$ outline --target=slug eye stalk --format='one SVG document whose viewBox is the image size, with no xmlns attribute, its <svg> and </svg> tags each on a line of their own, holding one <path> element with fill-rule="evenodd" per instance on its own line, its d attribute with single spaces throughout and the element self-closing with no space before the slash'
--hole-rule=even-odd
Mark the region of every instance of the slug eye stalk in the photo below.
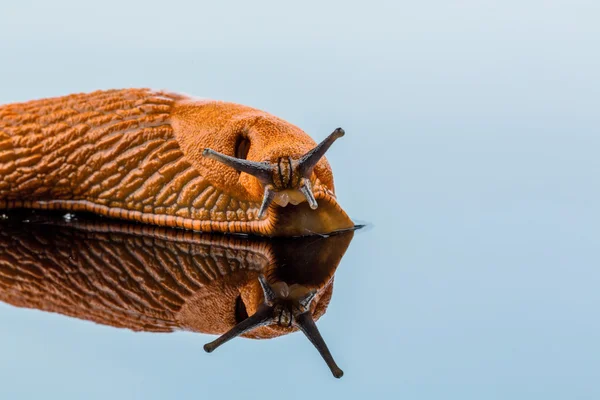
<svg viewBox="0 0 600 400">
<path fill-rule="evenodd" d="M 244 333 L 261 326 L 270 325 L 293 326 L 302 331 L 319 352 L 335 377 L 340 379 L 343 375 L 343 371 L 336 364 L 325 342 L 317 328 L 310 311 L 310 305 L 317 293 L 313 290 L 306 292 L 299 296 L 295 296 L 288 286 L 283 283 L 276 289 L 267 282 L 264 276 L 260 274 L 259 281 L 263 290 L 265 301 L 258 308 L 255 314 L 242 321 L 214 341 L 204 345 L 204 350 L 209 353 L 230 340 Z"/>
<path fill-rule="evenodd" d="M 260 162 L 246 160 L 226 155 L 207 148 L 203 150 L 202 156 L 218 161 L 239 171 L 247 173 L 257 178 L 264 186 L 264 194 L 258 217 L 263 218 L 269 206 L 274 201 L 283 206 L 287 205 L 290 197 L 283 194 L 278 202 L 278 192 L 289 190 L 299 190 L 306 199 L 311 209 L 316 209 L 318 205 L 313 193 L 310 178 L 316 165 L 336 139 L 345 135 L 343 128 L 338 128 L 314 148 L 299 158 L 283 157 L 279 158 L 277 162 L 270 162 L 266 161 Z"/>
</svg>

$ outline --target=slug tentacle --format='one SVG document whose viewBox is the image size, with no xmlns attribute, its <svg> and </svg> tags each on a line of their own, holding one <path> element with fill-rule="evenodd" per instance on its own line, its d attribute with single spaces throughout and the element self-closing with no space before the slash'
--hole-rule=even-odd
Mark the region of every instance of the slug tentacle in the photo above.
<svg viewBox="0 0 600 400">
<path fill-rule="evenodd" d="M 245 319 L 215 340 L 205 345 L 204 350 L 209 353 L 228 341 L 253 329 L 267 325 L 277 325 L 287 327 L 293 326 L 302 331 L 319 352 L 335 377 L 340 379 L 343 375 L 343 371 L 336 364 L 313 319 L 310 306 L 316 295 L 316 290 L 307 290 L 302 286 L 294 284 L 289 287 L 285 282 L 279 282 L 272 287 L 261 273 L 259 280 L 264 296 L 264 302 L 258 306 L 257 311 L 251 316 Z"/>
<path fill-rule="evenodd" d="M 329 350 L 316 326 L 316 325 L 309 313 L 308 312 L 298 315 L 297 320 L 297 325 L 303 332 L 319 352 L 336 378 L 340 378 L 343 376 L 343 372 L 336 364 Z"/>
<path fill-rule="evenodd" d="M 258 278 L 260 284 L 263 291 L 265 301 L 265 305 L 272 306 L 276 298 L 276 294 L 272 288 L 268 283 L 264 275 L 260 274 Z"/>
<path fill-rule="evenodd" d="M 216 160 L 237 170 L 243 172 L 245 172 L 256 177 L 263 182 L 268 182 L 272 174 L 272 169 L 270 164 L 266 162 L 256 162 L 229 156 L 207 148 L 203 150 L 203 156 L 209 158 Z"/>
<path fill-rule="evenodd" d="M 299 160 L 298 165 L 298 169 L 300 170 L 300 174 L 305 177 L 309 177 L 317 163 L 324 155 L 325 153 L 333 143 L 337 139 L 345 135 L 345 131 L 341 128 L 337 128 L 325 139 L 318 145 L 313 149 L 306 154 Z"/>
<path fill-rule="evenodd" d="M 263 199 L 258 215 L 259 218 L 263 218 L 268 208 L 275 198 L 276 194 L 276 193 L 273 189 L 273 185 L 266 185 Z"/>
<path fill-rule="evenodd" d="M 203 347 L 206 352 L 210 353 L 223 344 L 236 337 L 248 331 L 261 326 L 269 324 L 272 317 L 272 308 L 264 304 L 259 307 L 256 313 L 246 319 L 238 324 L 214 341 L 206 344 Z"/>
<path fill-rule="evenodd" d="M 289 203 L 298 204 L 299 200 L 294 198 L 293 191 L 298 190 L 304 197 L 313 211 L 319 207 L 312 190 L 311 177 L 315 167 L 335 140 L 345 135 L 343 128 L 337 128 L 323 141 L 298 159 L 294 159 L 290 156 L 278 158 L 276 162 L 264 161 L 260 162 L 237 158 L 220 153 L 209 148 L 204 149 L 202 153 L 204 157 L 212 159 L 231 167 L 238 171 L 247 173 L 258 179 L 264 186 L 264 196 L 258 217 L 263 218 L 268 207 L 274 201 L 281 206 L 285 206 Z"/>
<path fill-rule="evenodd" d="M 301 193 L 305 196 L 309 204 L 310 208 L 314 210 L 318 208 L 318 204 L 313 194 L 312 189 L 312 184 L 311 184 L 309 179 L 305 178 L 302 178 L 301 184 L 299 189 Z"/>
</svg>

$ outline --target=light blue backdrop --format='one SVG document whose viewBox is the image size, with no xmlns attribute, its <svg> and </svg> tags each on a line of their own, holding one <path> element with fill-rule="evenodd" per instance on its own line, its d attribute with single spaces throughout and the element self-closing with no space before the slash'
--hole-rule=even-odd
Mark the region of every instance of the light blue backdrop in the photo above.
<svg viewBox="0 0 600 400">
<path fill-rule="evenodd" d="M 339 125 L 348 133 L 330 151 L 339 200 L 353 217 L 373 224 L 372 229 L 358 234 L 338 270 L 332 302 L 319 327 L 346 376 L 336 381 L 304 337 L 298 334 L 270 341 L 235 341 L 209 356 L 201 350 L 208 337 L 187 333 L 165 335 L 132 333 L 58 316 L 0 305 L 0 399 L 48 399 L 285 398 L 315 398 L 472 399 L 596 399 L 600 397 L 599 247 L 600 227 L 600 3 L 596 0 L 416 1 L 234 1 L 3 1 L 0 8 L 0 104 L 111 87 L 149 87 L 238 102 L 261 108 L 297 124 L 319 141 Z"/>
</svg>

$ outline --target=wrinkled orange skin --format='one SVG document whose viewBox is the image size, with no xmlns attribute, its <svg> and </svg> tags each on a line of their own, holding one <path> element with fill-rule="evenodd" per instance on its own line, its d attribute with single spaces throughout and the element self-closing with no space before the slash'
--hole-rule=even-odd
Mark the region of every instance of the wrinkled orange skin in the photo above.
<svg viewBox="0 0 600 400">
<path fill-rule="evenodd" d="M 321 234 L 350 228 L 354 225 L 335 200 L 332 170 L 324 158 L 318 163 L 311 179 L 319 208 L 313 211 L 304 203 L 283 208 L 272 206 L 263 220 L 257 217 L 264 190 L 256 178 L 202 156 L 203 148 L 209 148 L 234 157 L 236 144 L 242 135 L 251 142 L 247 159 L 255 161 L 274 161 L 281 157 L 300 157 L 317 144 L 298 127 L 262 111 L 236 104 L 209 100 L 197 100 L 181 95 L 144 89 L 127 89 L 96 92 L 0 106 L 0 208 L 32 208 L 89 211 L 112 217 L 171 227 L 178 227 L 209 232 L 248 233 L 269 236 L 299 236 L 317 233 Z"/>
</svg>

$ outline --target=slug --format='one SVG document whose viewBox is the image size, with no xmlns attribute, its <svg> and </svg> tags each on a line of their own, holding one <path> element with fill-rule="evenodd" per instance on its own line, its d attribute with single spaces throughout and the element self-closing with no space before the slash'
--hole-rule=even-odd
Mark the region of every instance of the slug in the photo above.
<svg viewBox="0 0 600 400">
<path fill-rule="evenodd" d="M 0 208 L 54 209 L 91 212 L 109 217 L 169 227 L 177 227 L 206 232 L 242 233 L 269 236 L 298 236 L 329 233 L 353 228 L 353 222 L 336 201 L 332 171 L 324 155 L 333 142 L 345 133 L 340 127 L 318 145 L 301 129 L 264 111 L 228 102 L 196 99 L 182 95 L 146 89 L 126 89 L 94 92 L 0 106 Z"/>
<path fill-rule="evenodd" d="M 255 339 L 268 339 L 302 330 L 323 356 L 334 375 L 340 377 L 342 373 L 330 353 L 314 322 L 326 312 L 333 291 L 333 275 L 353 236 L 352 230 L 325 238 L 267 239 L 254 238 L 240 239 L 234 236 L 211 235 L 163 227 L 115 222 L 99 222 L 97 218 L 86 219 L 84 215 L 70 221 L 44 213 L 26 214 L 27 223 L 21 223 L 12 211 L 7 220 L 0 220 L 0 301 L 17 306 L 57 313 L 106 325 L 138 331 L 165 332 L 184 330 L 223 336 L 204 347 L 209 352 L 237 335 Z"/>
</svg>

